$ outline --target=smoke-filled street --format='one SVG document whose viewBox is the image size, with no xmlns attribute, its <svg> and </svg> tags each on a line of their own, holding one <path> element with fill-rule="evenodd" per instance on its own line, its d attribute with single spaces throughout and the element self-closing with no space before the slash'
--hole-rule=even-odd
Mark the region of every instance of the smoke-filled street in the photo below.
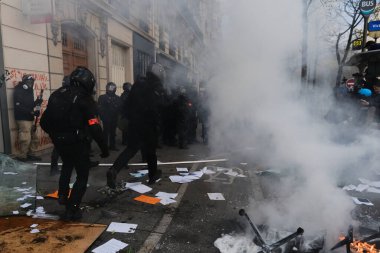
<svg viewBox="0 0 380 253">
<path fill-rule="evenodd" d="M 0 156 L 0 252 L 112 253 L 116 252 L 159 253 L 184 252 L 257 253 L 380 252 L 380 42 L 380 9 L 376 0 L 285 0 L 279 1 L 229 0 L 56 0 L 0 1 Z"/>
</svg>

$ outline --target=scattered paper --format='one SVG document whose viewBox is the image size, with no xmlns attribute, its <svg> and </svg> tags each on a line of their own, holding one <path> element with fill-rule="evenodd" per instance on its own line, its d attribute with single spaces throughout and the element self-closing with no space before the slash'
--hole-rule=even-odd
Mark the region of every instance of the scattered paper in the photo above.
<svg viewBox="0 0 380 253">
<path fill-rule="evenodd" d="M 356 190 L 356 186 L 351 184 L 351 185 L 344 186 L 343 189 L 344 190 L 349 191 Z"/>
<path fill-rule="evenodd" d="M 38 224 L 33 224 L 29 227 L 34 228 L 38 226 Z"/>
<path fill-rule="evenodd" d="M 16 175 L 19 173 L 11 172 L 3 172 L 4 175 Z"/>
<path fill-rule="evenodd" d="M 244 166 L 248 164 L 249 163 L 245 163 L 241 162 L 243 163 L 239 163 Z"/>
<path fill-rule="evenodd" d="M 12 211 L 12 214 L 17 215 L 19 214 L 19 211 Z"/>
<path fill-rule="evenodd" d="M 367 199 L 363 198 L 352 197 L 353 200 L 355 204 L 359 205 L 363 205 L 372 206 L 375 205 Z"/>
<path fill-rule="evenodd" d="M 170 198 L 162 198 L 160 201 L 160 202 L 162 205 L 166 205 L 171 204 L 176 202 L 177 201 Z"/>
<path fill-rule="evenodd" d="M 362 192 L 370 187 L 368 186 L 370 185 L 360 184 L 356 187 L 356 191 L 361 192 Z"/>
<path fill-rule="evenodd" d="M 38 230 L 40 229 L 33 229 L 29 232 L 33 234 L 41 232 Z"/>
<path fill-rule="evenodd" d="M 125 243 L 115 239 L 110 239 L 109 241 L 98 247 L 92 250 L 93 253 L 116 253 L 129 245 Z"/>
<path fill-rule="evenodd" d="M 130 173 L 130 175 L 137 178 L 143 177 L 147 174 L 139 173 Z"/>
<path fill-rule="evenodd" d="M 134 198 L 134 200 L 150 204 L 154 204 L 153 205 L 158 203 L 162 199 L 158 198 L 152 197 L 144 195 L 141 195 L 141 196 Z"/>
<path fill-rule="evenodd" d="M 173 199 L 177 197 L 178 195 L 178 193 L 169 193 L 163 192 L 159 192 L 155 194 L 156 197 L 163 198 L 169 198 Z"/>
<path fill-rule="evenodd" d="M 127 233 L 135 233 L 136 227 L 137 229 L 137 224 L 122 223 L 116 222 L 111 222 L 111 223 L 108 227 L 106 231 L 109 232 Z"/>
<path fill-rule="evenodd" d="M 224 174 L 236 177 L 236 176 L 240 174 L 236 172 L 235 172 L 231 170 L 229 171 L 224 173 Z"/>
<path fill-rule="evenodd" d="M 148 192 L 152 190 L 152 188 L 142 184 L 138 184 L 128 187 L 130 189 L 142 194 Z"/>
<path fill-rule="evenodd" d="M 177 168 L 177 172 L 188 172 L 188 169 L 186 168 L 181 168 L 177 167 L 176 170 Z"/>
<path fill-rule="evenodd" d="M 207 193 L 211 201 L 212 200 L 225 200 L 225 199 L 221 193 Z"/>
<path fill-rule="evenodd" d="M 143 174 L 147 174 L 150 172 L 147 170 L 138 170 L 139 173 Z"/>
<path fill-rule="evenodd" d="M 41 196 L 37 196 L 36 199 L 39 200 L 43 200 L 45 198 Z"/>
<path fill-rule="evenodd" d="M 141 182 L 136 182 L 128 183 L 128 181 L 125 185 L 125 188 L 129 188 L 134 186 L 142 184 Z"/>
<path fill-rule="evenodd" d="M 188 183 L 194 180 L 186 178 L 183 176 L 179 176 L 173 175 L 175 176 L 169 176 L 169 178 L 172 182 L 177 183 Z"/>
<path fill-rule="evenodd" d="M 24 205 L 20 205 L 20 207 L 25 208 L 26 208 L 32 205 L 33 204 L 27 203 L 22 204 Z"/>
<path fill-rule="evenodd" d="M 22 182 L 22 185 L 26 185 L 28 183 L 26 182 Z"/>
</svg>

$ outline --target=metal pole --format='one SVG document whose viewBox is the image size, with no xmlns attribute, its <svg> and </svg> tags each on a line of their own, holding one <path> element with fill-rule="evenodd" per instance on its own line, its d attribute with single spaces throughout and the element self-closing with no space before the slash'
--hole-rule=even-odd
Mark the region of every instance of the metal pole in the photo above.
<svg viewBox="0 0 380 253">
<path fill-rule="evenodd" d="M 367 35 L 368 25 L 368 21 L 369 17 L 368 16 L 364 16 L 364 21 L 363 36 L 362 47 L 362 51 L 363 53 L 365 49 L 365 45 L 367 41 Z"/>
</svg>

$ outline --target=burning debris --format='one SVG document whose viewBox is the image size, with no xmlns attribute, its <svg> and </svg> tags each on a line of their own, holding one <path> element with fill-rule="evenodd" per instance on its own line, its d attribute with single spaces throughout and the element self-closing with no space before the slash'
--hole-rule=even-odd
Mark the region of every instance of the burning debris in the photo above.
<svg viewBox="0 0 380 253">
<path fill-rule="evenodd" d="M 380 238 L 380 231 L 373 234 L 360 240 L 358 240 L 354 239 L 353 232 L 353 227 L 354 226 L 350 225 L 347 232 L 346 236 L 341 236 L 339 242 L 330 249 L 334 250 L 344 246 L 346 247 L 346 252 L 349 253 L 353 252 L 356 253 L 376 253 L 380 252 L 380 250 L 376 249 L 376 244 L 374 243 L 368 243 L 376 239 Z"/>
</svg>

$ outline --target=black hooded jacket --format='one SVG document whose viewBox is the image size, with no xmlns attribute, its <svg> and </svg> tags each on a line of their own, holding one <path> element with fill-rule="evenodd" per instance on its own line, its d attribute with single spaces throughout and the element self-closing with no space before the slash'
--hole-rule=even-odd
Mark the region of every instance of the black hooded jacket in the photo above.
<svg viewBox="0 0 380 253">
<path fill-rule="evenodd" d="M 14 114 L 15 120 L 19 120 L 32 121 L 34 120 L 33 110 L 35 106 L 34 96 L 32 88 L 23 89 L 23 84 L 24 83 L 20 82 L 15 86 L 13 98 L 14 100 Z"/>
</svg>

